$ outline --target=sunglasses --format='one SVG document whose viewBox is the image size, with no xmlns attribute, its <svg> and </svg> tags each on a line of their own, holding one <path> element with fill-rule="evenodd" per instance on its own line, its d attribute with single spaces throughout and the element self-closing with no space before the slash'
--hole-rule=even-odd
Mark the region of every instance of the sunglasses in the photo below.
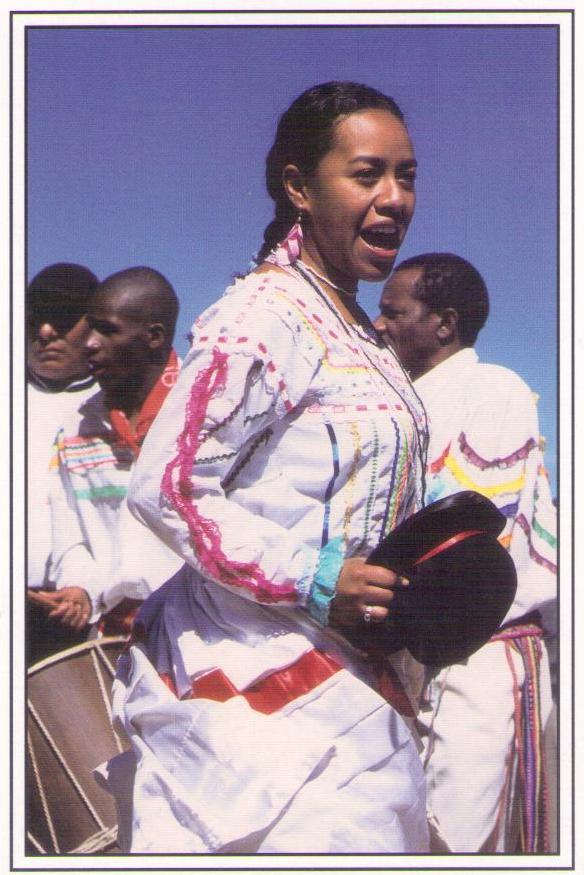
<svg viewBox="0 0 584 875">
<path fill-rule="evenodd" d="M 47 308 L 33 314 L 27 315 L 27 326 L 30 331 L 37 332 L 42 325 L 49 324 L 59 334 L 67 334 L 79 321 L 85 313 L 67 309 L 55 307 L 56 308 Z"/>
</svg>

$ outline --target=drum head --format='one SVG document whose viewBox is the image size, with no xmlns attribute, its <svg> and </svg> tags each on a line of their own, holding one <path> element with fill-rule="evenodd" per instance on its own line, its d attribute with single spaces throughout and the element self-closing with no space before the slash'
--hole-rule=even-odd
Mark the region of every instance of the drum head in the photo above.
<svg viewBox="0 0 584 875">
<path fill-rule="evenodd" d="M 32 666 L 27 675 L 28 706 L 27 721 L 28 732 L 26 778 L 27 854 L 51 854 L 107 852 L 116 847 L 117 822 L 114 799 L 94 780 L 92 770 L 104 761 L 128 749 L 128 744 L 119 739 L 111 727 L 111 690 L 117 659 L 127 640 L 121 637 L 91 641 L 52 656 Z"/>
</svg>

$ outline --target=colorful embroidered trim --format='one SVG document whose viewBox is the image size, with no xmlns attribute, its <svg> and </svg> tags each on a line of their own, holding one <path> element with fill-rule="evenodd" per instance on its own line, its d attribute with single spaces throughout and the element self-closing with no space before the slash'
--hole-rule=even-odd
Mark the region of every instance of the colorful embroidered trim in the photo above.
<svg viewBox="0 0 584 875">
<path fill-rule="evenodd" d="M 80 500 L 104 500 L 114 498 L 122 500 L 127 496 L 127 487 L 110 484 L 99 487 L 93 487 L 86 489 L 74 489 L 75 497 Z"/>
<path fill-rule="evenodd" d="M 191 390 L 187 404 L 185 425 L 177 440 L 177 456 L 166 465 L 161 485 L 161 492 L 188 526 L 194 555 L 211 578 L 230 586 L 246 588 L 261 602 L 297 601 L 297 592 L 293 581 L 278 585 L 267 579 L 257 563 L 230 561 L 222 550 L 220 532 L 214 520 L 203 517 L 199 512 L 193 498 L 195 486 L 191 479 L 199 448 L 206 438 L 204 427 L 209 402 L 225 390 L 228 367 L 228 355 L 214 347 L 210 366 L 198 373 Z"/>
<path fill-rule="evenodd" d="M 543 743 L 543 729 L 541 721 L 540 669 L 542 646 L 540 639 L 543 633 L 537 625 L 524 624 L 502 630 L 491 639 L 505 641 L 507 660 L 514 679 L 515 719 L 515 746 L 518 756 L 518 766 L 520 806 L 520 836 L 521 848 L 524 853 L 544 853 L 549 851 L 547 788 Z M 512 649 L 522 657 L 525 675 L 524 684 L 520 689 L 511 655 Z"/>
<path fill-rule="evenodd" d="M 391 416 L 391 420 L 396 438 L 396 446 L 390 482 L 388 489 L 388 502 L 381 532 L 383 537 L 399 523 L 399 513 L 403 508 L 403 496 L 408 485 L 411 466 L 410 449 L 406 434 L 401 432 L 398 424 Z"/>
<path fill-rule="evenodd" d="M 55 446 L 56 453 L 51 462 L 52 470 L 58 466 L 60 457 L 68 470 L 72 472 L 119 464 L 121 461 L 113 451 L 111 446 L 106 437 L 96 437 L 90 438 L 78 437 L 64 438 L 61 433 Z M 128 463 L 132 462 L 128 453 Z"/>
<path fill-rule="evenodd" d="M 330 514 L 330 503 L 336 481 L 339 474 L 339 453 L 337 440 L 333 426 L 329 423 L 324 423 L 330 440 L 331 446 L 333 468 L 333 472 L 328 484 L 325 492 L 323 522 L 321 541 L 321 547 L 323 547 L 328 543 Z"/>
<path fill-rule="evenodd" d="M 236 478 L 250 461 L 258 448 L 263 444 L 268 444 L 274 430 L 268 427 L 265 431 L 260 433 L 252 442 L 248 450 L 244 455 L 228 474 L 224 481 L 224 489 L 228 489 Z"/>
<path fill-rule="evenodd" d="M 341 537 L 337 537 L 328 542 L 320 551 L 317 569 L 314 577 L 312 589 L 307 604 L 307 610 L 314 619 L 324 627 L 328 624 L 330 604 L 336 593 L 336 585 L 344 559 L 345 554 L 343 541 Z"/>
<path fill-rule="evenodd" d="M 534 532 L 544 541 L 554 549 L 557 545 L 557 541 L 556 537 L 549 532 L 534 518 L 532 522 Z"/>
<path fill-rule="evenodd" d="M 394 430 L 395 438 L 395 450 L 392 463 L 392 469 L 387 492 L 387 501 L 380 536 L 380 541 L 393 527 L 393 515 L 390 519 L 392 508 L 392 498 L 395 494 L 395 486 L 396 472 L 398 468 L 399 459 L 402 451 L 400 429 L 392 416 L 391 421 Z"/>
<path fill-rule="evenodd" d="M 485 470 L 491 468 L 505 469 L 513 466 L 518 462 L 526 459 L 529 454 L 538 444 L 533 438 L 529 438 L 527 442 L 520 448 L 508 456 L 504 457 L 498 457 L 491 460 L 484 460 L 469 444 L 463 431 L 459 436 L 458 440 L 460 449 L 463 454 L 473 465 L 481 470 Z"/>
<path fill-rule="evenodd" d="M 519 506 L 519 502 L 518 500 L 499 508 L 500 512 L 505 515 L 509 519 L 513 519 L 518 510 Z"/>
<path fill-rule="evenodd" d="M 346 364 L 342 361 L 333 361 L 333 356 L 340 357 L 340 343 L 336 332 L 324 330 L 320 327 L 324 321 L 318 314 L 309 312 L 306 303 L 297 297 L 292 299 L 285 290 L 274 287 L 274 293 L 282 292 L 278 295 L 287 305 L 296 308 L 298 317 L 320 348 L 319 356 L 322 367 L 334 373 L 341 372 L 345 373 L 381 375 L 387 387 L 384 394 L 393 393 L 398 400 L 392 403 L 390 407 L 401 410 L 405 406 L 411 415 L 419 431 L 426 433 L 427 427 L 425 411 L 403 369 L 391 358 L 381 355 L 380 350 L 376 350 L 376 355 L 386 368 L 393 365 L 391 382 L 387 379 L 378 363 L 361 349 L 346 341 L 344 345 L 352 355 L 350 364 Z M 370 408 L 364 403 L 354 405 L 356 409 L 365 411 Z M 354 357 L 360 354 L 362 364 L 355 364 Z M 337 341 L 334 346 L 330 344 L 329 337 Z M 317 302 L 323 307 L 323 302 Z"/>
<path fill-rule="evenodd" d="M 345 500 L 345 509 L 343 517 L 343 534 L 346 542 L 349 540 L 350 527 L 354 509 L 353 504 L 354 499 L 355 483 L 362 457 L 359 428 L 354 421 L 349 424 L 349 431 L 352 439 L 353 447 L 353 456 L 343 491 L 343 495 Z"/>
<path fill-rule="evenodd" d="M 487 497 L 490 497 L 501 494 L 518 492 L 525 486 L 525 475 L 523 474 L 513 480 L 508 482 L 487 487 L 475 482 L 472 478 L 465 473 L 453 457 L 449 455 L 445 460 L 445 465 L 450 471 L 458 482 L 466 488 L 471 489 Z"/>
<path fill-rule="evenodd" d="M 440 456 L 431 462 L 429 466 L 429 470 L 431 474 L 438 474 L 443 468 L 445 464 L 447 458 L 450 453 L 451 444 L 450 441 Z"/>
<path fill-rule="evenodd" d="M 364 530 L 361 545 L 367 545 L 371 521 L 371 515 L 376 492 L 378 485 L 379 440 L 379 435 L 377 426 L 374 420 L 372 420 L 373 444 L 371 454 L 371 470 L 368 493 L 365 511 Z"/>
<path fill-rule="evenodd" d="M 449 470 L 457 481 L 464 487 L 478 492 L 488 497 L 508 493 L 519 492 L 525 484 L 525 475 L 523 474 L 508 482 L 489 486 L 483 486 L 475 482 L 471 476 L 465 472 L 450 452 L 450 443 L 440 456 L 430 464 L 430 473 L 436 475 L 445 467 Z M 498 457 L 491 460 L 485 460 L 470 446 L 463 431 L 459 436 L 458 443 L 463 456 L 468 462 L 482 471 L 490 469 L 507 469 L 524 460 L 533 449 L 537 447 L 536 441 L 532 437 L 518 450 L 506 457 Z"/>
<path fill-rule="evenodd" d="M 530 527 L 524 515 L 520 514 L 517 518 L 516 521 L 523 531 L 528 541 L 529 551 L 530 557 L 538 564 L 544 567 L 553 574 L 557 574 L 557 566 L 537 552 L 533 546 Z"/>
</svg>

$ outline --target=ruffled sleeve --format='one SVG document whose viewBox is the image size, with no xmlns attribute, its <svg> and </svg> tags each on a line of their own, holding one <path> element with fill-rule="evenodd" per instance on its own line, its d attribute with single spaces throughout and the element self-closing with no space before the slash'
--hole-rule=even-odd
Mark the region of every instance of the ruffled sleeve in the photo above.
<svg viewBox="0 0 584 875">
<path fill-rule="evenodd" d="M 270 298 L 262 300 L 255 290 L 251 298 L 244 282 L 241 292 L 227 295 L 195 324 L 193 343 L 176 386 L 170 394 L 147 437 L 131 483 L 128 500 L 131 511 L 203 577 L 256 602 L 296 605 L 318 604 L 319 619 L 326 621 L 326 599 L 338 576 L 338 563 L 322 563 L 319 551 L 298 542 L 287 522 L 286 506 L 271 519 L 255 514 L 229 497 L 232 485 L 245 465 L 253 465 L 261 477 L 262 459 L 270 452 L 271 424 L 290 416 L 307 395 L 320 363 L 321 352 L 310 340 L 299 321 Z M 323 598 L 310 599 L 317 575 Z M 327 566 L 335 580 L 324 581 Z"/>
</svg>

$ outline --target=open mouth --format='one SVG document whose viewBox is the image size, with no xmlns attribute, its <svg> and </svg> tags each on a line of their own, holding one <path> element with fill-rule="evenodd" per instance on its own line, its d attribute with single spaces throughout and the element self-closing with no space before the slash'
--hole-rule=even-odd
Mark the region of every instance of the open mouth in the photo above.
<svg viewBox="0 0 584 875">
<path fill-rule="evenodd" d="M 376 225 L 362 230 L 360 235 L 368 246 L 381 252 L 389 254 L 394 254 L 400 246 L 400 236 L 398 230 L 393 227 L 385 225 Z"/>
</svg>

